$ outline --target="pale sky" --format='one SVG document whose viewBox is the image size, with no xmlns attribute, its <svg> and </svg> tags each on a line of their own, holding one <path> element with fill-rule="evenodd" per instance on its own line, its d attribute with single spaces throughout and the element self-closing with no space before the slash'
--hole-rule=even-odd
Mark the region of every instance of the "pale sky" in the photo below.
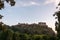
<svg viewBox="0 0 60 40">
<path fill-rule="evenodd" d="M 56 7 L 59 1 L 60 0 L 14 0 L 16 1 L 16 5 L 12 7 L 7 3 L 5 1 L 5 8 L 1 10 L 0 9 L 0 14 L 4 16 L 2 20 L 5 24 L 10 25 L 14 25 L 18 23 L 35 23 L 42 22 L 46 22 L 49 27 L 53 28 L 54 31 L 55 27 L 54 29 L 55 17 L 54 19 L 53 15 L 56 10 L 55 7 Z"/>
</svg>

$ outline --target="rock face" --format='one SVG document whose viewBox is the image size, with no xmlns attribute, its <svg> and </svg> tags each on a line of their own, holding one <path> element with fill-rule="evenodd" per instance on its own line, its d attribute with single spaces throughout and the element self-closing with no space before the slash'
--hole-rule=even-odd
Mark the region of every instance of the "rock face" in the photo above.
<svg viewBox="0 0 60 40">
<path fill-rule="evenodd" d="M 45 22 L 39 22 L 38 24 L 32 23 L 34 24 L 31 24 L 19 23 L 16 25 L 14 25 L 10 28 L 12 28 L 12 30 L 16 31 L 20 31 L 21 33 L 34 34 L 41 34 L 54 36 L 55 34 L 53 30 L 51 29 L 53 28 L 49 28 L 48 25 L 47 26 Z"/>
</svg>

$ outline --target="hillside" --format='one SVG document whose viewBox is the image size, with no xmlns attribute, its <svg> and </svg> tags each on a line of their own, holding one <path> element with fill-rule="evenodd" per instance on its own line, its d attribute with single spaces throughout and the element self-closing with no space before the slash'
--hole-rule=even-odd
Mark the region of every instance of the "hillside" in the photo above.
<svg viewBox="0 0 60 40">
<path fill-rule="evenodd" d="M 34 24 L 36 23 L 31 24 L 19 23 L 16 25 L 11 26 L 11 29 L 15 31 L 18 31 L 22 33 L 33 34 L 40 34 L 49 35 L 53 36 L 52 35 L 54 36 L 55 34 L 53 30 L 51 29 L 53 28 L 48 27 L 48 24 L 47 26 L 45 22 L 39 22 L 38 24 Z"/>
</svg>

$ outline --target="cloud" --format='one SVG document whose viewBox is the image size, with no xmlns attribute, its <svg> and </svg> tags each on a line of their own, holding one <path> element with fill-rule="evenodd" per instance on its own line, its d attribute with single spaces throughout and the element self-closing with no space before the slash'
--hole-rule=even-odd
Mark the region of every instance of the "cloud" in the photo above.
<svg viewBox="0 0 60 40">
<path fill-rule="evenodd" d="M 35 1 L 17 1 L 15 6 L 18 7 L 22 7 L 33 6 L 40 6 L 40 3 L 39 3 Z"/>
<path fill-rule="evenodd" d="M 38 6 L 50 4 L 54 4 L 56 7 L 57 5 L 58 4 L 60 0 L 16 0 L 16 4 L 15 7 L 25 7 L 34 6 Z"/>
<path fill-rule="evenodd" d="M 53 3 L 55 5 L 57 5 L 58 4 L 60 0 L 46 0 L 44 3 L 45 5 Z"/>
</svg>

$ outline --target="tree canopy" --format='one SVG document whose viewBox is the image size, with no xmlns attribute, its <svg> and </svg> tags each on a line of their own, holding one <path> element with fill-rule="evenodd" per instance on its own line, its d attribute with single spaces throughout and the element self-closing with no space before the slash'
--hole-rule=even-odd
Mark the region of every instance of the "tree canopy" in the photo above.
<svg viewBox="0 0 60 40">
<path fill-rule="evenodd" d="M 56 16 L 58 17 L 54 17 L 59 21 L 56 21 L 55 25 L 56 27 L 55 28 L 57 32 L 57 36 L 60 40 L 60 7 L 59 8 L 60 4 L 60 2 L 56 8 L 59 9 L 56 13 L 55 11 L 55 14 L 53 16 L 57 15 Z"/>
<path fill-rule="evenodd" d="M 0 0 L 0 10 L 5 7 L 4 6 L 5 2 L 4 4 L 5 1 L 8 3 L 12 6 L 16 5 L 15 4 L 15 1 L 13 0 Z"/>
</svg>

